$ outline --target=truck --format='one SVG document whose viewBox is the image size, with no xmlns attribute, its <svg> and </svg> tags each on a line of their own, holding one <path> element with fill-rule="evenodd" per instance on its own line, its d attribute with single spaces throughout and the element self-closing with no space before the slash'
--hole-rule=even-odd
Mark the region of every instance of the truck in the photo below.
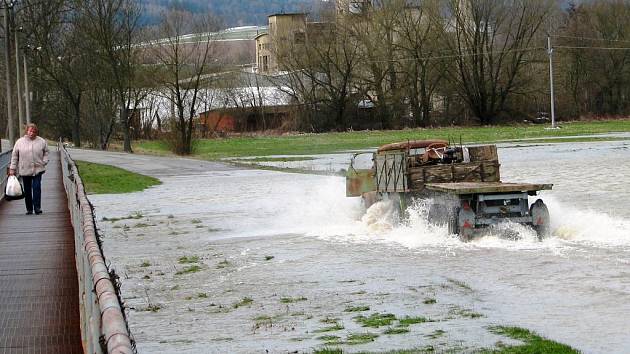
<svg viewBox="0 0 630 354">
<path fill-rule="evenodd" d="M 536 196 L 541 190 L 552 190 L 552 184 L 529 183 L 507 183 L 501 181 L 497 146 L 493 144 L 472 146 L 454 145 L 445 140 L 413 140 L 388 144 L 379 147 L 372 155 L 372 167 L 365 169 L 355 168 L 357 157 L 363 153 L 353 154 L 346 175 L 346 197 L 361 197 L 366 208 L 381 200 L 389 200 L 396 205 L 400 215 L 404 215 L 412 199 L 425 199 L 428 203 L 427 220 L 433 224 L 447 226 L 450 233 L 458 235 L 462 241 L 470 241 L 488 227 L 502 223 L 511 222 L 527 225 L 535 230 L 540 240 L 550 233 L 550 215 L 547 207 L 540 198 L 529 204 L 529 197 Z"/>
</svg>

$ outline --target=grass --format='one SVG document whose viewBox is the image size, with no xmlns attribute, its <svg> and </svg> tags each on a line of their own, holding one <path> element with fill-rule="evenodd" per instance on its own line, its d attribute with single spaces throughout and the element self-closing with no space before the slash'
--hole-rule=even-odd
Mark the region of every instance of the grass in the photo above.
<svg viewBox="0 0 630 354">
<path fill-rule="evenodd" d="M 141 267 L 147 267 L 151 266 L 151 263 L 148 261 L 143 261 L 140 266 Z"/>
<path fill-rule="evenodd" d="M 370 310 L 370 307 L 366 305 L 360 305 L 358 306 L 352 306 L 348 307 L 343 311 L 346 312 L 361 312 Z"/>
<path fill-rule="evenodd" d="M 199 263 L 199 257 L 197 256 L 189 256 L 191 257 L 185 256 L 183 256 L 178 259 L 178 263 L 181 264 Z"/>
<path fill-rule="evenodd" d="M 424 304 L 435 304 L 437 302 L 436 299 L 432 298 L 428 298 L 423 301 Z"/>
<path fill-rule="evenodd" d="M 318 349 L 314 351 L 313 350 L 313 354 L 343 354 L 343 350 L 339 348 L 333 348 L 323 347 L 325 348 Z"/>
<path fill-rule="evenodd" d="M 244 297 L 243 299 L 238 302 L 234 304 L 233 303 L 233 308 L 235 308 L 235 309 L 240 307 L 247 306 L 251 305 L 253 303 L 253 299 L 252 299 L 248 297 Z"/>
<path fill-rule="evenodd" d="M 198 272 L 201 270 L 201 267 L 197 265 L 191 265 L 193 266 L 186 267 L 182 270 L 179 271 L 174 274 L 178 275 L 187 274 Z"/>
<path fill-rule="evenodd" d="M 280 300 L 281 303 L 295 303 L 301 301 L 306 301 L 307 299 L 307 298 L 302 296 L 300 297 L 293 298 L 289 297 L 282 297 Z"/>
<path fill-rule="evenodd" d="M 489 328 L 491 332 L 524 342 L 522 345 L 510 346 L 495 350 L 485 351 L 485 353 L 516 354 L 555 353 L 553 354 L 578 354 L 578 351 L 564 344 L 558 343 L 544 338 L 526 329 L 515 327 L 496 326 Z"/>
<path fill-rule="evenodd" d="M 363 344 L 371 342 L 373 342 L 380 335 L 373 333 L 355 333 L 353 334 L 349 334 L 344 344 L 353 345 Z"/>
<path fill-rule="evenodd" d="M 86 189 L 89 194 L 111 194 L 137 192 L 161 183 L 158 179 L 151 177 L 135 173 L 109 165 L 97 164 L 84 161 L 75 161 Z"/>
<path fill-rule="evenodd" d="M 318 329 L 317 329 L 312 332 L 317 333 L 321 333 L 337 331 L 345 329 L 344 328 L 344 326 L 338 323 L 335 323 L 334 325 Z"/>
<path fill-rule="evenodd" d="M 404 327 L 397 327 L 395 328 L 391 327 L 389 328 L 382 333 L 386 334 L 391 335 L 408 333 L 409 331 L 410 330 Z"/>
<path fill-rule="evenodd" d="M 433 322 L 430 319 L 420 316 L 417 317 L 407 317 L 400 319 L 399 320 L 399 326 L 404 327 L 414 324 L 416 324 L 428 322 Z"/>
<path fill-rule="evenodd" d="M 554 130 L 546 130 L 540 125 L 528 125 L 518 124 L 507 126 L 462 127 L 450 127 L 431 129 L 411 129 L 391 131 L 358 131 L 335 133 L 309 134 L 301 134 L 282 136 L 239 137 L 224 139 L 208 139 L 200 140 L 196 143 L 194 156 L 204 159 L 214 160 L 229 157 L 265 156 L 276 155 L 303 155 L 320 154 L 351 150 L 360 150 L 376 147 L 386 143 L 409 140 L 428 139 L 450 139 L 457 142 L 472 143 L 506 141 L 516 141 L 522 139 L 545 138 L 555 138 L 569 136 L 598 134 L 612 132 L 630 132 L 630 120 L 609 120 L 607 121 L 573 122 L 561 124 L 562 129 Z M 164 155 L 168 150 L 167 145 L 160 141 L 144 141 L 137 144 L 138 150 L 144 152 Z"/>
<path fill-rule="evenodd" d="M 354 318 L 356 322 L 360 324 L 364 327 L 378 328 L 378 327 L 391 325 L 396 319 L 395 314 L 386 313 L 382 314 L 378 313 L 374 313 L 367 317 L 361 315 Z"/>
</svg>

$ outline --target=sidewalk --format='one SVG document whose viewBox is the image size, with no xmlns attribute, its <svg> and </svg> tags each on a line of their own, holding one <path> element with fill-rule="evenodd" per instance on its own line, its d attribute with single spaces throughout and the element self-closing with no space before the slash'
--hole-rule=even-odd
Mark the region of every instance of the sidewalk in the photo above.
<svg viewBox="0 0 630 354">
<path fill-rule="evenodd" d="M 25 215 L 25 208 L 23 200 L 8 202 L 0 201 L 0 354 L 27 353 L 49 353 L 70 354 L 83 352 L 80 335 L 78 278 L 76 270 L 74 254 L 74 232 L 71 226 L 67 202 L 61 179 L 61 169 L 59 165 L 59 152 L 51 150 L 49 167 L 42 180 L 42 215 Z"/>
</svg>

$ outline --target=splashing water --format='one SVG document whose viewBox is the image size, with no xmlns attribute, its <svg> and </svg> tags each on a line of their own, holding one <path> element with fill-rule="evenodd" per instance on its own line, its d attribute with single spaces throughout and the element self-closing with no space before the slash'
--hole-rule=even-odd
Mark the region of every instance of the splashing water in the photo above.
<svg viewBox="0 0 630 354">
<path fill-rule="evenodd" d="M 416 200 L 407 208 L 407 217 L 401 221 L 397 214 L 397 209 L 391 201 L 379 201 L 366 210 L 361 204 L 360 198 L 347 198 L 343 196 L 343 179 L 331 178 L 310 192 L 310 214 L 316 218 L 307 223 L 310 229 L 307 233 L 299 227 L 294 232 L 301 231 L 310 236 L 318 236 L 339 241 L 356 242 L 375 242 L 396 243 L 409 248 L 445 247 L 449 248 L 456 247 L 467 248 L 471 247 L 488 248 L 529 249 L 564 247 L 580 243 L 601 247 L 625 245 L 630 246 L 630 221 L 620 218 L 616 218 L 596 210 L 581 210 L 561 202 L 549 195 L 542 197 L 550 211 L 552 223 L 552 235 L 540 243 L 536 234 L 529 226 L 513 223 L 504 223 L 487 229 L 470 243 L 463 243 L 454 235 L 449 233 L 445 225 L 433 225 L 427 219 L 429 202 L 422 200 Z"/>
</svg>

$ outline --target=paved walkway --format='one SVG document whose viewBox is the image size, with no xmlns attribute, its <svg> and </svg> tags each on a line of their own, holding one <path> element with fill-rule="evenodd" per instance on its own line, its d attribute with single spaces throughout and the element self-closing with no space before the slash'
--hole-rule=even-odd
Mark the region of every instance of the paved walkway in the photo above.
<svg viewBox="0 0 630 354">
<path fill-rule="evenodd" d="M 0 354 L 34 353 L 59 354 L 83 353 L 80 336 L 78 279 L 75 265 L 73 231 L 67 206 L 67 201 L 61 178 L 61 168 L 59 164 L 59 153 L 51 151 L 49 167 L 42 180 L 42 215 L 25 215 L 24 201 L 0 202 Z"/>
</svg>

